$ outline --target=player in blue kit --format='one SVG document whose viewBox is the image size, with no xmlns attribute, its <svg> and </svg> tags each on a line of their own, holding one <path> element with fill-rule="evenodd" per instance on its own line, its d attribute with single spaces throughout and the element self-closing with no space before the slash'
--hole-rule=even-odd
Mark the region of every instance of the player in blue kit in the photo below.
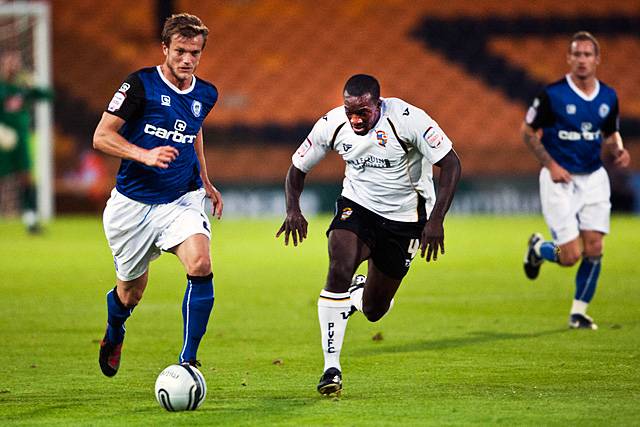
<svg viewBox="0 0 640 427">
<path fill-rule="evenodd" d="M 601 160 L 602 143 L 614 160 L 614 167 L 628 167 L 631 157 L 623 145 L 619 130 L 619 107 L 615 90 L 596 79 L 596 69 L 600 61 L 599 43 L 592 34 L 582 31 L 572 35 L 567 56 L 570 72 L 564 78 L 548 86 L 533 100 L 522 126 L 523 138 L 542 166 L 539 179 L 542 210 L 553 240 L 545 241 L 540 233 L 535 233 L 530 237 L 524 261 L 525 275 L 531 279 L 537 278 L 542 262 L 547 261 L 567 267 L 580 262 L 575 281 L 576 289 L 570 313 L 569 328 L 597 330 L 597 326 L 586 312 L 595 292 L 602 261 L 604 235 L 609 232 L 610 210 L 610 182 Z"/>
<path fill-rule="evenodd" d="M 214 301 L 213 280 L 210 255 L 210 223 L 205 211 L 205 196 L 211 199 L 214 215 L 221 218 L 224 203 L 219 191 L 213 186 L 208 177 L 203 148 L 202 123 L 217 101 L 218 95 L 216 87 L 194 75 L 207 40 L 208 30 L 198 17 L 186 13 L 167 17 L 162 34 L 162 46 L 165 60 L 162 65 L 138 70 L 127 77 L 113 97 L 95 131 L 93 143 L 96 149 L 122 159 L 115 186 L 107 203 L 103 217 L 105 233 L 113 254 L 117 278 L 115 287 L 107 293 L 108 316 L 106 333 L 100 344 L 99 363 L 103 373 L 110 377 L 117 373 L 125 331 L 124 323 L 141 299 L 147 284 L 149 263 L 164 251 L 174 253 L 184 266 L 187 276 L 187 286 L 182 305 L 183 319 L 183 346 L 179 355 L 179 362 L 199 366 L 196 355 L 200 341 L 205 332 Z"/>
</svg>

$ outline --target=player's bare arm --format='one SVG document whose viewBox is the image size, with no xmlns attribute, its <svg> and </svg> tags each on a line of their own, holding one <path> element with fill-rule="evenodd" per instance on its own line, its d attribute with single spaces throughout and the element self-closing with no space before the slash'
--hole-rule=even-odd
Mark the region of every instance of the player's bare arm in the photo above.
<svg viewBox="0 0 640 427">
<path fill-rule="evenodd" d="M 118 133 L 119 130 L 126 121 L 121 118 L 105 112 L 95 130 L 93 140 L 93 147 L 98 150 L 110 155 L 121 158 L 136 161 L 144 164 L 148 166 L 157 167 L 164 169 L 180 154 L 176 148 L 169 146 L 162 146 L 147 150 L 129 142 Z"/>
<path fill-rule="evenodd" d="M 540 139 L 539 131 L 533 128 L 527 124 L 523 122 L 521 129 L 522 136 L 525 143 L 535 156 L 541 165 L 549 169 L 553 182 L 559 183 L 560 182 L 567 183 L 571 181 L 570 173 L 556 162 L 552 158 L 544 147 Z"/>
<path fill-rule="evenodd" d="M 625 149 L 623 145 L 622 138 L 619 132 L 615 132 L 604 139 L 604 143 L 605 149 L 612 155 L 614 160 L 614 164 L 616 167 L 625 168 L 629 166 L 630 162 L 630 156 L 629 151 Z"/>
<path fill-rule="evenodd" d="M 441 160 L 434 164 L 440 168 L 437 196 L 434 207 L 421 235 L 421 257 L 425 257 L 426 252 L 426 261 L 437 260 L 438 252 L 444 254 L 445 250 L 444 245 L 444 229 L 443 224 L 445 216 L 450 207 L 461 173 L 461 166 L 459 158 L 455 151 L 452 148 Z"/>
<path fill-rule="evenodd" d="M 210 199 L 212 203 L 212 215 L 216 216 L 219 220 L 221 218 L 223 210 L 223 200 L 221 194 L 217 189 L 210 181 L 208 175 L 206 161 L 204 154 L 204 146 L 202 129 L 200 129 L 196 136 L 194 147 L 200 166 L 200 176 L 207 195 Z"/>
<path fill-rule="evenodd" d="M 300 196 L 303 190 L 306 174 L 291 164 L 287 174 L 285 184 L 286 210 L 287 215 L 282 225 L 276 235 L 276 239 L 284 232 L 285 245 L 288 245 L 290 235 L 294 246 L 297 246 L 298 242 L 302 242 L 307 236 L 307 231 L 308 223 L 302 214 L 300 206 Z"/>
</svg>

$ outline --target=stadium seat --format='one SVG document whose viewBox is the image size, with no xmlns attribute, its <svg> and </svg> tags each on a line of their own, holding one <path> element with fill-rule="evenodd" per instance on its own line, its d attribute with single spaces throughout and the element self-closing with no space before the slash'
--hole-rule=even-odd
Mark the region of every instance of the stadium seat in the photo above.
<svg viewBox="0 0 640 427">
<path fill-rule="evenodd" d="M 220 101 L 204 126 L 230 136 L 236 128 L 240 136 L 231 147 L 226 146 L 228 138 L 207 138 L 207 154 L 213 160 L 223 155 L 235 161 L 216 162 L 218 175 L 233 180 L 280 182 L 300 137 L 300 129 L 308 129 L 322 114 L 341 103 L 340 92 L 345 79 L 357 72 L 376 74 L 382 85 L 382 95 L 399 97 L 425 109 L 451 137 L 463 161 L 465 176 L 509 173 L 532 174 L 539 168 L 521 141 L 518 129 L 526 109 L 525 101 L 514 98 L 511 88 L 518 88 L 524 75 L 538 82 L 550 82 L 566 73 L 566 34 L 545 35 L 562 30 L 562 20 L 549 19 L 543 27 L 528 18 L 560 17 L 570 19 L 638 13 L 630 2 L 609 1 L 581 3 L 581 16 L 575 2 L 558 3 L 551 0 L 535 2 L 486 0 L 475 2 L 452 0 L 445 3 L 432 0 L 408 4 L 395 0 L 382 0 L 376 3 L 328 1 L 319 3 L 308 0 L 293 2 L 282 0 L 218 2 L 215 6 L 194 0 L 176 0 L 174 9 L 198 14 L 211 29 L 209 44 L 197 74 L 216 83 L 220 91 Z M 56 87 L 70 97 L 81 100 L 97 118 L 122 78 L 133 70 L 162 61 L 152 0 L 133 2 L 116 0 L 97 14 L 89 2 L 73 0 L 54 3 L 54 59 Z M 508 64 L 525 72 L 484 79 L 435 49 L 412 36 L 424 17 L 442 20 L 438 31 L 449 32 L 445 19 L 465 19 L 470 31 L 500 25 L 506 34 L 488 38 L 486 49 L 493 57 L 488 59 L 480 52 L 466 60 L 490 72 Z M 631 36 L 601 37 L 604 57 L 601 78 L 619 90 L 623 113 L 640 120 L 640 85 L 632 58 L 640 57 L 640 39 Z M 311 179 L 339 181 L 344 169 L 335 162 L 311 175 Z M 232 166 L 243 156 L 255 155 L 259 149 L 269 161 L 260 156 L 242 162 L 243 167 Z M 461 32 L 458 41 L 441 39 L 445 43 L 470 43 L 467 32 Z M 525 36 L 512 36 L 509 30 L 529 34 Z"/>
</svg>

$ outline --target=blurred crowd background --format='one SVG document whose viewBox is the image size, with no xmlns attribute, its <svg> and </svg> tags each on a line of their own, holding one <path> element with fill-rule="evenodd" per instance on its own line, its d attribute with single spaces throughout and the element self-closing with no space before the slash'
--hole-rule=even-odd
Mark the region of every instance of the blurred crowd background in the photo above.
<svg viewBox="0 0 640 427">
<path fill-rule="evenodd" d="M 598 78 L 617 89 L 621 108 L 621 133 L 633 159 L 629 170 L 611 170 L 614 210 L 640 212 L 640 1 L 477 0 L 421 1 L 385 0 L 237 0 L 215 1 L 185 0 L 164 1 L 154 0 L 51 0 L 55 183 L 56 213 L 101 212 L 113 184 L 119 161 L 92 150 L 92 133 L 101 115 L 122 80 L 133 70 L 163 62 L 159 33 L 164 18 L 172 12 L 189 12 L 201 17 L 211 32 L 197 75 L 216 84 L 221 98 L 204 124 L 205 148 L 209 173 L 225 197 L 230 214 L 256 215 L 277 214 L 285 209 L 281 189 L 292 153 L 320 116 L 341 103 L 341 90 L 346 79 L 354 73 L 369 73 L 381 80 L 382 96 L 399 97 L 426 110 L 450 136 L 463 162 L 463 180 L 452 209 L 464 213 L 489 212 L 511 213 L 538 212 L 537 180 L 538 164 L 522 142 L 519 131 L 529 101 L 546 84 L 561 78 L 567 71 L 566 57 L 567 41 L 576 30 L 589 30 L 599 39 L 602 49 Z M 344 165 L 339 156 L 331 155 L 309 174 L 306 205 L 315 212 L 330 209 L 343 177 Z"/>
</svg>

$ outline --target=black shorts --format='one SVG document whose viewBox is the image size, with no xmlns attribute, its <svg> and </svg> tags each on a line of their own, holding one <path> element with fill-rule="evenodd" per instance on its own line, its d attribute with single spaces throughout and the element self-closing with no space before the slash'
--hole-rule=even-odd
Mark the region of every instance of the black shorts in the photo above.
<svg viewBox="0 0 640 427">
<path fill-rule="evenodd" d="M 327 236 L 333 229 L 345 229 L 354 232 L 362 242 L 366 244 L 371 251 L 371 259 L 376 267 L 385 274 L 396 279 L 401 279 L 407 274 L 411 261 L 418 251 L 421 234 L 426 220 L 424 219 L 417 222 L 404 222 L 389 220 L 340 195 L 336 202 L 336 214 L 327 231 Z"/>
</svg>

